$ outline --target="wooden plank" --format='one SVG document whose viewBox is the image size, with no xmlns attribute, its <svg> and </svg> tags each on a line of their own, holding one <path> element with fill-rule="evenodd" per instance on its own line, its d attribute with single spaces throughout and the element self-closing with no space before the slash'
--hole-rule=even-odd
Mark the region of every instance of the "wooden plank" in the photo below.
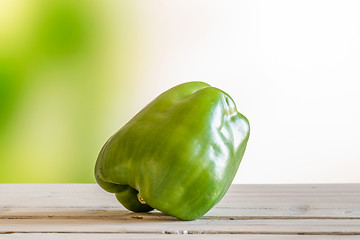
<svg viewBox="0 0 360 240">
<path fill-rule="evenodd" d="M 94 239 L 165 239 L 216 239 L 222 238 L 229 239 L 280 239 L 360 239 L 360 184 L 337 184 L 333 185 L 325 184 L 301 185 L 233 185 L 222 201 L 202 218 L 195 221 L 180 221 L 175 218 L 157 211 L 143 214 L 133 213 L 125 209 L 118 203 L 113 194 L 107 193 L 95 184 L 0 184 L 0 239 Z"/>
<path fill-rule="evenodd" d="M 0 219 L 0 233 L 6 233 L 10 232 L 21 233 L 116 233 L 125 233 L 170 234 L 275 234 L 298 235 L 356 235 L 360 238 L 360 219 L 294 219 L 278 220 L 274 219 L 254 220 L 208 220 L 182 221 L 166 220 L 160 218 L 158 219 L 137 219 L 127 220 L 105 219 L 101 220 L 97 219 L 35 219 Z"/>
<path fill-rule="evenodd" d="M 116 233 L 100 234 L 87 234 L 77 233 L 79 234 L 67 233 L 14 233 L 12 234 L 0 235 L 0 239 L 5 240 L 72 240 L 76 239 L 77 240 L 81 239 L 92 240 L 106 239 L 107 240 L 120 240 L 118 239 L 127 240 L 162 240 L 166 239 L 173 240 L 217 240 L 221 239 L 232 240 L 315 240 L 358 240 L 360 236 L 332 235 L 320 235 L 315 237 L 307 235 L 274 235 L 256 234 L 252 235 L 246 234 L 242 235 L 226 234 L 220 236 L 218 235 L 187 234 L 170 234 L 120 234 Z"/>
<path fill-rule="evenodd" d="M 211 219 L 262 219 L 275 218 L 279 219 L 300 218 L 337 218 L 360 219 L 360 184 L 345 184 L 325 185 L 318 184 L 316 185 L 233 185 L 220 203 L 207 213 L 204 218 Z M 96 218 L 113 217 L 124 218 L 128 217 L 130 212 L 126 210 L 118 203 L 113 194 L 107 193 L 95 184 L 0 184 L 0 219 L 15 218 L 63 218 Z M 153 214 L 158 215 L 155 211 Z"/>
<path fill-rule="evenodd" d="M 348 184 L 234 184 L 229 188 L 240 188 L 242 192 L 251 192 L 256 193 L 260 190 L 264 193 L 272 193 L 276 192 L 291 193 L 296 193 L 296 194 L 304 192 L 307 193 L 311 192 L 316 193 L 336 192 L 347 193 L 345 192 L 352 193 L 356 190 L 359 194 L 360 183 L 350 183 Z"/>
</svg>

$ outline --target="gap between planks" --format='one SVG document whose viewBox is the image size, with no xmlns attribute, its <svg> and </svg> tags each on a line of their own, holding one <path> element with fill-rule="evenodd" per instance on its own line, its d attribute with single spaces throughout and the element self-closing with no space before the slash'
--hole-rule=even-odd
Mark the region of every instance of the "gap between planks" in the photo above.
<svg viewBox="0 0 360 240">
<path fill-rule="evenodd" d="M 231 216 L 233 217 L 225 216 L 204 216 L 197 221 L 212 220 L 210 221 L 221 220 L 230 220 L 228 221 L 237 220 L 292 220 L 296 219 L 303 220 L 309 219 L 310 220 L 360 220 L 360 217 L 332 217 L 310 216 Z M 85 216 L 77 215 L 73 216 L 67 215 L 59 215 L 49 214 L 47 215 L 6 215 L 0 216 L 0 219 L 14 219 L 12 220 L 21 219 L 35 219 L 33 220 L 42 219 L 75 219 L 82 220 L 87 219 L 92 220 L 96 219 L 115 220 L 121 220 L 125 221 L 135 219 L 144 219 L 143 215 L 125 216 L 113 216 L 104 214 L 102 215 L 90 215 L 92 216 L 84 215 Z M 144 218 L 154 219 L 155 217 L 146 217 Z M 176 221 L 176 218 L 170 220 Z M 170 215 L 169 218 L 173 218 Z"/>
<path fill-rule="evenodd" d="M 142 234 L 151 235 L 203 235 L 201 236 L 208 235 L 257 235 L 262 236 L 266 235 L 287 236 L 333 236 L 359 236 L 360 232 L 320 232 L 316 231 L 312 232 L 284 232 L 280 231 L 276 232 L 263 232 L 259 231 L 255 232 L 249 231 L 206 231 L 182 230 L 178 230 L 170 231 L 166 230 L 160 233 L 158 232 L 129 232 L 123 231 L 101 232 L 91 232 L 81 231 L 77 232 L 67 231 L 10 231 L 0 232 L 0 236 L 2 235 L 15 234 L 71 234 L 78 235 L 82 234 L 87 235 L 93 234 L 106 235 L 114 234 L 129 235 L 135 234 L 134 235 Z"/>
</svg>

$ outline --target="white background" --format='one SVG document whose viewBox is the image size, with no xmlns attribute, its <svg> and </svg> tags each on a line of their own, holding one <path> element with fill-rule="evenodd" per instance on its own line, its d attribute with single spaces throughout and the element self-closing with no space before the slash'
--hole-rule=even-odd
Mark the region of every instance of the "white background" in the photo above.
<svg viewBox="0 0 360 240">
<path fill-rule="evenodd" d="M 227 92 L 235 101 L 240 112 L 247 116 L 251 124 L 251 134 L 248 146 L 234 183 L 325 183 L 360 182 L 360 83 L 360 1 L 278 1 L 182 1 L 141 1 L 133 10 L 136 14 L 138 29 L 135 33 L 139 39 L 139 47 L 135 57 L 138 71 L 133 77 L 132 81 L 140 81 L 138 85 L 132 90 L 134 103 L 134 114 L 160 93 L 179 83 L 196 80 L 204 81 Z"/>
</svg>

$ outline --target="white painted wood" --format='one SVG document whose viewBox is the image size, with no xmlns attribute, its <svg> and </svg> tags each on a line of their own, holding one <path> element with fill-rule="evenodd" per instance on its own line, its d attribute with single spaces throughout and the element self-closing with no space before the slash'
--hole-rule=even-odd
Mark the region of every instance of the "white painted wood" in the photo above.
<svg viewBox="0 0 360 240">
<path fill-rule="evenodd" d="M 0 184 L 0 239 L 117 239 L 185 239 L 245 239 L 291 239 L 360 239 L 360 184 L 345 184 L 281 185 L 233 185 L 220 203 L 202 218 L 195 221 L 180 221 L 175 218 L 156 211 L 144 214 L 133 213 L 126 210 L 118 203 L 113 194 L 107 193 L 95 184 Z"/>
<path fill-rule="evenodd" d="M 236 234 L 209 235 L 197 234 L 123 234 L 113 233 L 103 234 L 105 233 L 97 234 L 83 234 L 61 233 L 15 233 L 13 234 L 2 235 L 0 239 L 5 240 L 25 240 L 23 239 L 32 240 L 80 240 L 84 239 L 89 240 L 140 240 L 162 240 L 166 239 L 173 240 L 220 240 L 224 239 L 229 240 L 359 240 L 359 236 L 333 235 L 320 235 L 316 236 L 310 235 L 281 235 L 273 234 L 275 235 L 255 234 L 246 234 L 242 235 Z"/>
<path fill-rule="evenodd" d="M 296 235 L 300 234 L 319 235 L 337 235 L 341 234 L 346 235 L 359 235 L 360 240 L 360 219 L 296 219 L 276 220 L 272 219 L 254 220 L 204 220 L 200 219 L 195 221 L 179 221 L 159 218 L 157 219 L 136 219 L 128 220 L 106 219 L 0 219 L 0 233 L 11 232 L 40 233 L 38 232 L 65 233 L 69 232 L 76 233 L 137 233 L 160 234 L 289 234 Z"/>
<path fill-rule="evenodd" d="M 257 218 L 360 218 L 360 185 L 353 184 L 345 185 L 336 184 L 334 185 L 233 185 L 220 203 L 207 213 L 205 217 L 234 217 L 238 219 Z M 3 184 L 0 188 L 0 218 L 16 217 L 20 218 L 39 217 L 48 215 L 58 217 L 72 213 L 81 218 L 90 217 L 94 218 L 114 215 L 121 216 L 130 213 L 118 203 L 113 194 L 106 192 L 95 184 Z"/>
</svg>

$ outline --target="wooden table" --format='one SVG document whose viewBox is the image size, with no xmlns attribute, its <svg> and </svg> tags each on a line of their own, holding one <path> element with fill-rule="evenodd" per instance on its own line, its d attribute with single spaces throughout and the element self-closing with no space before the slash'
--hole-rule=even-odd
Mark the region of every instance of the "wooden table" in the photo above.
<svg viewBox="0 0 360 240">
<path fill-rule="evenodd" d="M 200 219 L 193 221 L 181 221 L 156 211 L 144 214 L 133 213 L 126 210 L 118 203 L 113 194 L 107 193 L 95 184 L 0 184 L 0 239 L 63 239 L 84 239 L 88 240 L 111 239 L 232 239 L 292 240 L 297 239 L 315 240 L 360 239 L 360 184 L 308 185 L 233 185 L 221 202 Z"/>
</svg>

